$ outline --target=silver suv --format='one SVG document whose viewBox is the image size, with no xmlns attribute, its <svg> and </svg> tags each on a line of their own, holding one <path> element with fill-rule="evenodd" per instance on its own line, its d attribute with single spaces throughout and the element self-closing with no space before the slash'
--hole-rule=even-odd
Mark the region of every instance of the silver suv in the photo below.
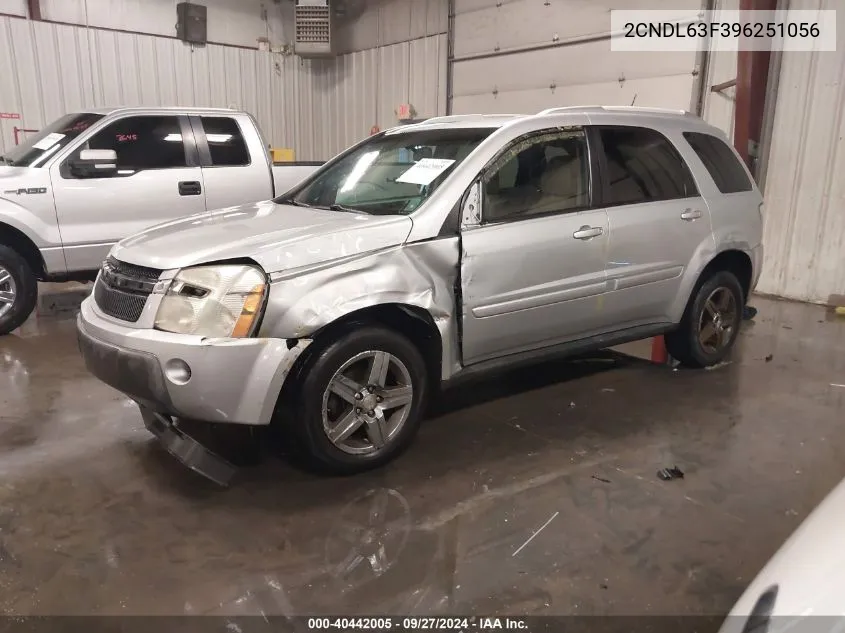
<svg viewBox="0 0 845 633">
<path fill-rule="evenodd" d="M 382 132 L 348 149 L 283 197 L 160 225 L 118 243 L 102 267 L 92 296 L 83 303 L 78 322 L 80 347 L 91 372 L 139 403 L 147 427 L 187 464 L 213 478 L 225 478 L 225 464 L 184 432 L 185 420 L 229 427 L 273 425 L 318 467 L 345 474 L 387 463 L 412 441 L 425 406 L 438 386 L 487 371 L 664 334 L 670 354 L 688 367 L 705 367 L 722 361 L 735 343 L 746 298 L 757 282 L 761 260 L 762 198 L 749 173 L 721 132 L 687 113 L 639 108 L 576 107 L 552 109 L 533 116 L 449 116 Z"/>
</svg>

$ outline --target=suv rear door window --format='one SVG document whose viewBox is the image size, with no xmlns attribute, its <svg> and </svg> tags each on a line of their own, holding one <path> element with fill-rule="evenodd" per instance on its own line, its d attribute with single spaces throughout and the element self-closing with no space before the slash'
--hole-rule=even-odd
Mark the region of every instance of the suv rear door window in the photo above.
<svg viewBox="0 0 845 633">
<path fill-rule="evenodd" d="M 752 191 L 753 185 L 745 170 L 733 151 L 724 141 L 713 135 L 704 133 L 686 132 L 684 137 L 701 160 L 721 193 L 734 193 Z"/>
<path fill-rule="evenodd" d="M 634 204 L 692 197 L 699 195 L 691 172 L 678 151 L 670 141 L 657 131 L 644 127 L 599 127 L 600 135 L 606 159 L 606 171 L 607 189 L 604 202 L 608 205 Z"/>
<path fill-rule="evenodd" d="M 249 153 L 244 139 L 238 124 L 234 119 L 226 117 L 200 117 L 206 137 L 211 157 L 212 166 L 245 166 L 249 164 Z"/>
</svg>

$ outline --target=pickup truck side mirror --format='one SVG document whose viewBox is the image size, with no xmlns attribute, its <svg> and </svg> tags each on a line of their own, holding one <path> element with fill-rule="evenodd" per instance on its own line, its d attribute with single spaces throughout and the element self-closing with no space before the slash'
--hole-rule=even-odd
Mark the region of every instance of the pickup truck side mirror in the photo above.
<svg viewBox="0 0 845 633">
<path fill-rule="evenodd" d="M 73 175 L 80 178 L 94 178 L 111 177 L 117 173 L 117 153 L 113 150 L 93 150 L 90 149 L 81 151 L 78 158 L 69 161 L 70 170 Z"/>
<path fill-rule="evenodd" d="M 481 222 L 481 185 L 479 181 L 475 181 L 471 186 L 464 198 L 461 213 L 461 228 L 466 229 L 479 226 Z"/>
</svg>

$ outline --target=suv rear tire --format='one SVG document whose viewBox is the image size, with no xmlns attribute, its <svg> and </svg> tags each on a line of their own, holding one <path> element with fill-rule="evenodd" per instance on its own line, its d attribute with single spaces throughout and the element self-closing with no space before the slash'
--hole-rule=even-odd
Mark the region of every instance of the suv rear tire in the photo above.
<svg viewBox="0 0 845 633">
<path fill-rule="evenodd" d="M 318 339 L 309 349 L 290 389 L 285 389 L 280 404 L 280 422 L 295 441 L 296 458 L 305 458 L 306 466 L 324 473 L 343 475 L 361 472 L 378 467 L 394 459 L 408 447 L 418 430 L 428 391 L 428 378 L 425 363 L 419 350 L 404 336 L 384 328 L 364 325 L 347 331 L 322 344 Z"/>
<path fill-rule="evenodd" d="M 38 289 L 37 280 L 27 261 L 15 251 L 6 246 L 0 245 L 0 336 L 8 334 L 22 325 L 34 310 L 36 305 Z"/>
<path fill-rule="evenodd" d="M 741 326 L 744 301 L 744 293 L 736 276 L 728 271 L 717 271 L 699 284 L 692 299 L 688 305 L 679 327 L 665 336 L 667 351 L 684 366 L 694 368 L 702 368 L 715 365 L 723 361 L 733 348 Z"/>
</svg>

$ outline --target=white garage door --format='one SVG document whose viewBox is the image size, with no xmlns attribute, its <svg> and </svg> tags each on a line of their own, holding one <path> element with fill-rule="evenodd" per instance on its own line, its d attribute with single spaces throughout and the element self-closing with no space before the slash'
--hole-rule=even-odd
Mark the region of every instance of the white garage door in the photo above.
<svg viewBox="0 0 845 633">
<path fill-rule="evenodd" d="M 702 0 L 455 0 L 454 43 L 452 74 L 452 113 L 529 113 L 556 106 L 579 105 L 632 105 L 660 107 L 694 110 L 697 58 L 695 53 L 611 52 L 610 39 L 610 9 L 700 9 Z"/>
</svg>

